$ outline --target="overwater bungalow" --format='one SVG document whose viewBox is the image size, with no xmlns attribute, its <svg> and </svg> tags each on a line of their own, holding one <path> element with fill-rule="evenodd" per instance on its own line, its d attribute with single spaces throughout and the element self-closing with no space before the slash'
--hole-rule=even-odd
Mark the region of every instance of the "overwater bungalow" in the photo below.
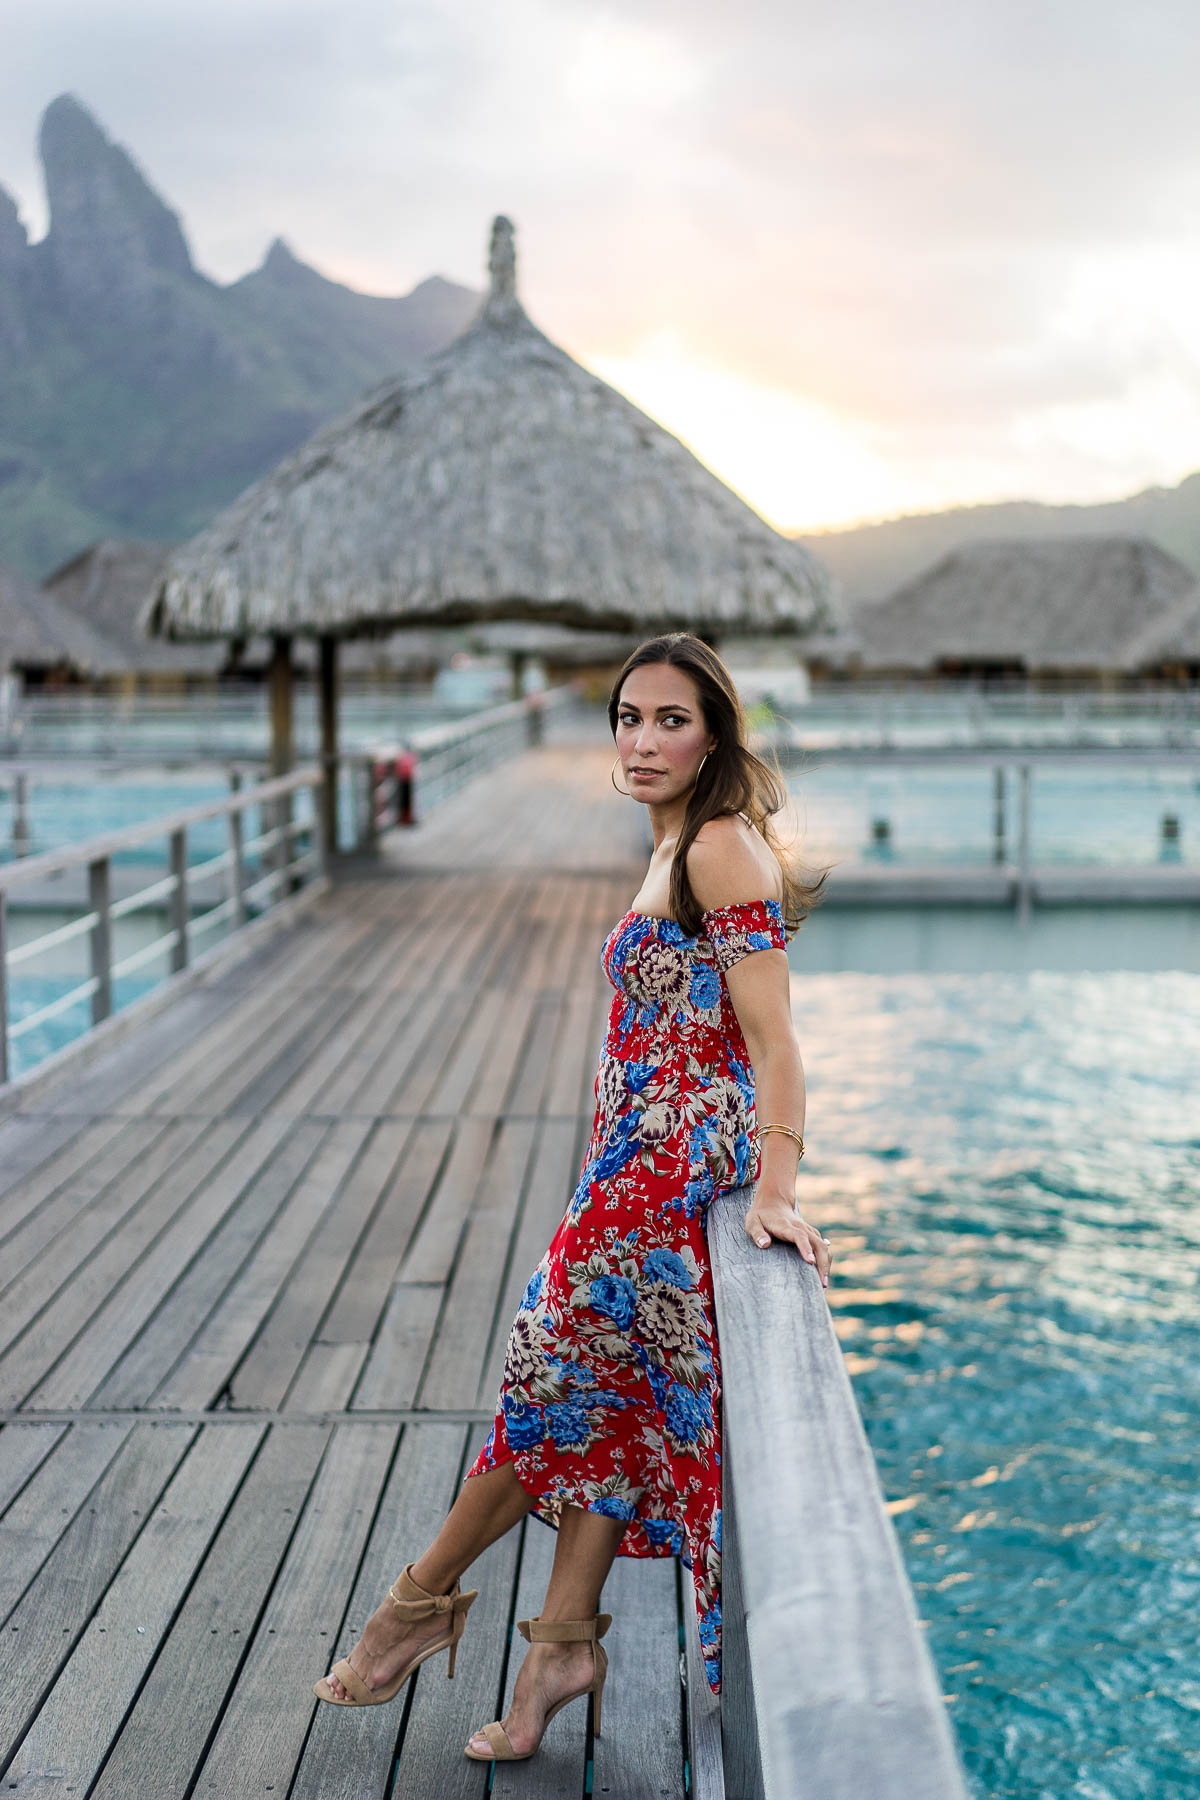
<svg viewBox="0 0 1200 1800">
<path fill-rule="evenodd" d="M 1196 605 L 1196 576 L 1186 565 L 1147 538 L 1084 536 L 1062 539 L 986 541 L 961 546 L 881 601 L 857 607 L 851 623 L 856 646 L 842 645 L 845 664 L 863 674 L 977 679 L 1032 678 L 1041 681 L 1113 681 L 1152 667 L 1136 646 L 1178 616 L 1181 606 Z"/>
<path fill-rule="evenodd" d="M 121 659 L 117 646 L 77 614 L 12 570 L 0 568 L 0 675 L 15 675 L 34 685 L 52 685 L 69 683 L 109 672 Z"/>
</svg>

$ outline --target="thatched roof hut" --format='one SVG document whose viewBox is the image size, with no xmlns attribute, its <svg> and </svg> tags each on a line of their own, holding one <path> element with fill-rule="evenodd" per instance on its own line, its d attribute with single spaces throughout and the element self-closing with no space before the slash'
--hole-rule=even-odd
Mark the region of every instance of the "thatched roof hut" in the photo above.
<svg viewBox="0 0 1200 1800">
<path fill-rule="evenodd" d="M 0 671 L 13 670 L 28 674 L 93 675 L 107 673 L 120 663 L 118 647 L 65 606 L 11 570 L 0 568 Z"/>
<path fill-rule="evenodd" d="M 1130 669 L 1140 674 L 1200 680 L 1200 586 L 1194 586 L 1182 602 L 1165 616 L 1155 620 L 1135 636 L 1127 648 L 1127 663 Z"/>
<path fill-rule="evenodd" d="M 214 644 L 175 644 L 148 638 L 138 621 L 160 578 L 171 551 L 168 545 L 130 540 L 102 540 L 79 552 L 47 578 L 42 587 L 54 602 L 103 636 L 118 659 L 115 668 L 103 672 L 213 676 L 220 671 L 226 660 L 225 646 Z"/>
<path fill-rule="evenodd" d="M 278 466 L 171 557 L 148 614 L 149 630 L 168 638 L 246 636 L 264 632 L 342 637 L 384 633 L 408 623 L 525 619 L 614 631 L 669 628 L 794 634 L 821 630 L 837 615 L 830 580 L 810 552 L 775 532 L 670 434 L 545 337 L 530 321 L 516 295 L 513 226 L 499 217 L 492 229 L 490 293 L 472 326 L 446 349 L 382 385 Z"/>
<path fill-rule="evenodd" d="M 1081 675 L 1130 669 L 1129 649 L 1135 636 L 1170 616 L 1197 583 L 1191 570 L 1149 539 L 1099 536 L 1040 540 L 982 541 L 957 548 L 883 601 L 856 608 L 851 627 L 861 641 L 863 669 L 937 672 L 946 674 L 1055 673 Z"/>
</svg>

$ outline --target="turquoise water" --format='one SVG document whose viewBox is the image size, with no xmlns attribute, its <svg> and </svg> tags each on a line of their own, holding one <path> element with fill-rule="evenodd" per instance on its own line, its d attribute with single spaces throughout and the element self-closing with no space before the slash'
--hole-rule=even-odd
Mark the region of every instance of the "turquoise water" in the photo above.
<svg viewBox="0 0 1200 1800">
<path fill-rule="evenodd" d="M 831 1304 L 977 1800 L 1181 1800 L 1200 1791 L 1200 1478 L 1200 976 L 1180 974 L 913 976 L 794 975 L 794 1008 L 810 1091 L 803 1204 L 837 1246 Z M 803 970 L 803 932 L 792 955 Z"/>
<path fill-rule="evenodd" d="M 801 804 L 809 856 L 815 861 L 878 856 L 872 837 L 872 821 L 886 818 L 890 827 L 890 861 L 981 866 L 991 861 L 994 841 L 993 769 L 988 763 L 910 765 L 821 763 L 818 756 L 806 770 L 790 773 L 789 784 Z M 1171 860 L 1200 861 L 1200 765 L 1132 763 L 1124 767 L 1048 765 L 1034 768 L 1031 789 L 1031 851 L 1034 862 L 1061 864 L 1102 863 L 1144 865 L 1162 859 L 1161 819 L 1169 813 L 1179 822 Z M 1017 778 L 1010 773 L 1007 783 L 1006 849 L 1009 860 L 1017 860 Z"/>
</svg>

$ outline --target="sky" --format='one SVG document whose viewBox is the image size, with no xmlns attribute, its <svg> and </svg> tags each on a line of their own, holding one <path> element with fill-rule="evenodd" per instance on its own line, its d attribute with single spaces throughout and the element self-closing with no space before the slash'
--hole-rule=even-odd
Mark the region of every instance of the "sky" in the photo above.
<svg viewBox="0 0 1200 1800">
<path fill-rule="evenodd" d="M 37 0 L 0 0 L 0 175 L 35 237 L 46 228 L 35 146 L 39 113 L 58 92 L 73 91 L 182 215 L 198 266 L 225 282 L 256 266 L 276 234 L 321 271 L 371 293 L 401 293 L 432 273 L 481 287 L 490 217 L 503 210 L 517 223 L 520 292 L 531 317 L 558 343 L 660 420 L 780 529 L 807 530 L 994 499 L 1102 500 L 1200 469 L 1200 17 L 1188 0 L 635 0 Z"/>
</svg>

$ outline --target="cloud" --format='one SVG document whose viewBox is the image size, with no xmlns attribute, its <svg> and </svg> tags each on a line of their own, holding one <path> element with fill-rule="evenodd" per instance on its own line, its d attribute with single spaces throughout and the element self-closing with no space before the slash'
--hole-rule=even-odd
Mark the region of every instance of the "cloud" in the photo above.
<svg viewBox="0 0 1200 1800">
<path fill-rule="evenodd" d="M 0 170 L 35 223 L 40 218 L 31 148 L 40 107 L 63 88 L 79 93 L 185 217 L 200 265 L 226 280 L 253 266 L 277 231 L 327 272 L 378 292 L 401 291 L 433 271 L 478 284 L 490 214 L 508 210 L 519 223 L 523 291 L 533 316 L 574 353 L 668 394 L 688 366 L 713 378 L 708 393 L 779 396 L 767 435 L 826 417 L 853 506 L 853 469 L 869 470 L 870 508 L 1031 492 L 1086 498 L 1200 464 L 1200 239 L 1199 39 L 1191 0 L 986 0 L 843 0 L 837 7 L 808 0 L 512 0 L 501 9 L 478 0 L 319 0 L 46 1 L 9 14 L 0 84 Z M 812 523 L 801 494 L 789 523 Z M 844 452 L 848 432 L 861 444 L 861 464 Z M 716 414 L 750 418 L 741 401 Z M 654 378 L 655 345 L 671 349 Z"/>
</svg>

